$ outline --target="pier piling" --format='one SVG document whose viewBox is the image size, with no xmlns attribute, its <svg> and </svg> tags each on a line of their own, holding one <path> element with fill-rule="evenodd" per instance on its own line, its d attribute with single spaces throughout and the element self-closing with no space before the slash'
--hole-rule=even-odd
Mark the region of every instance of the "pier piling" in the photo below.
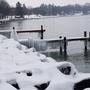
<svg viewBox="0 0 90 90">
<path fill-rule="evenodd" d="M 87 56 L 87 39 L 85 39 L 84 44 L 84 55 Z M 84 31 L 84 37 L 87 37 L 87 33 L 88 32 Z"/>
<path fill-rule="evenodd" d="M 43 25 L 41 25 L 41 39 L 43 39 Z"/>
<path fill-rule="evenodd" d="M 62 41 L 61 40 L 62 36 L 58 37 L 60 38 L 60 53 L 62 56 Z"/>
<path fill-rule="evenodd" d="M 13 27 L 13 30 L 15 30 L 15 27 Z"/>
<path fill-rule="evenodd" d="M 67 40 L 65 36 L 64 38 L 64 54 L 66 57 L 67 53 Z"/>
<path fill-rule="evenodd" d="M 88 32 L 84 31 L 84 37 L 87 37 L 87 33 Z"/>
<path fill-rule="evenodd" d="M 89 39 L 90 37 L 90 31 L 89 33 Z"/>
</svg>

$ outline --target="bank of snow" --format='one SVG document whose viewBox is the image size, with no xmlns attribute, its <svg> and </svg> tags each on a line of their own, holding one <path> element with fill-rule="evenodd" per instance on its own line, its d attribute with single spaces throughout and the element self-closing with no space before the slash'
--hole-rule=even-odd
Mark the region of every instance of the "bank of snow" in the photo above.
<svg viewBox="0 0 90 90">
<path fill-rule="evenodd" d="M 31 48 L 29 49 L 13 39 L 9 39 L 1 35 L 0 36 L 0 90 L 76 90 L 75 88 L 75 84 L 82 81 L 82 80 L 86 80 L 90 78 L 90 74 L 85 74 L 79 73 L 71 63 L 67 62 L 57 62 L 53 59 L 37 52 L 36 52 L 34 48 Z"/>
</svg>

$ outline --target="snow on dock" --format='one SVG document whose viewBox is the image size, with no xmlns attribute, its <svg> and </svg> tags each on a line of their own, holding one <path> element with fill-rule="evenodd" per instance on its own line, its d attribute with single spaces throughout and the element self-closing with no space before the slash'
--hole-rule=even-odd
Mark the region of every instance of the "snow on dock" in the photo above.
<svg viewBox="0 0 90 90">
<path fill-rule="evenodd" d="M 57 51 L 58 50 L 59 52 L 60 48 L 61 45 L 62 49 L 64 49 L 64 39 L 63 38 L 61 39 L 42 39 L 44 40 L 40 39 L 35 39 L 30 38 L 26 39 L 23 39 L 19 40 L 20 43 L 30 48 L 30 47 L 34 47 L 37 51 L 45 51 L 43 52 L 49 51 L 47 52 L 52 51 Z M 75 37 L 73 38 L 67 38 L 66 41 L 67 42 L 66 46 L 68 46 L 68 43 L 71 42 L 76 41 L 81 41 L 85 42 L 87 39 L 87 47 L 89 50 L 90 46 L 90 40 L 89 42 L 90 38 L 88 37 Z M 79 42 L 77 42 L 77 43 L 78 43 Z"/>
<path fill-rule="evenodd" d="M 46 52 L 47 51 L 58 51 L 56 50 L 60 51 L 61 56 L 63 52 L 66 56 L 67 54 L 67 47 L 69 42 L 76 41 L 83 41 L 84 43 L 84 54 L 87 53 L 87 50 L 90 49 L 90 34 L 89 32 L 89 37 L 87 37 L 87 33 L 85 30 L 84 35 L 84 37 L 78 37 L 66 38 L 66 37 L 54 39 L 44 39 L 44 32 L 47 30 L 43 29 L 43 27 L 41 24 L 41 29 L 39 30 L 15 30 L 15 27 L 13 27 L 13 30 L 2 30 L 1 29 L 0 34 L 7 36 L 9 38 L 13 36 L 13 38 L 21 43 L 22 44 L 28 47 L 29 48 L 33 47 L 38 51 L 42 52 L 42 51 Z M 18 34 L 21 33 L 19 34 L 24 33 L 39 33 L 40 35 L 40 39 L 33 39 L 31 38 L 25 39 L 19 40 L 21 39 L 18 40 Z"/>
</svg>

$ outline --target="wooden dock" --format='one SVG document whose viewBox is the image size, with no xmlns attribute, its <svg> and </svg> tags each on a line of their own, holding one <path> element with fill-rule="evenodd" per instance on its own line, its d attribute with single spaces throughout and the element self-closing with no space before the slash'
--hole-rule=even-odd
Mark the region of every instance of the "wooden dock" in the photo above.
<svg viewBox="0 0 90 90">
<path fill-rule="evenodd" d="M 17 34 L 22 33 L 40 33 L 41 35 L 40 34 L 40 39 L 32 39 L 28 38 L 27 40 L 25 39 L 26 40 L 22 39 L 24 40 L 19 40 L 20 43 L 25 45 L 29 48 L 33 47 L 38 51 L 46 51 L 47 49 L 52 50 L 50 49 L 54 50 L 58 49 L 60 52 L 60 54 L 65 53 L 63 54 L 67 55 L 67 47 L 69 42 L 78 41 L 83 41 L 84 43 L 84 52 L 86 53 L 88 49 L 88 45 L 87 45 L 89 41 L 90 44 L 90 33 L 89 31 L 89 35 L 88 37 L 86 30 L 84 33 L 83 37 L 75 37 L 69 38 L 60 36 L 59 38 L 55 39 L 44 39 L 44 32 L 47 30 L 43 29 L 43 28 L 42 24 L 40 30 L 16 30 L 14 26 L 12 30 L 0 30 L 0 34 L 2 34 L 10 38 L 10 33 L 11 35 L 12 31 L 16 32 Z"/>
<path fill-rule="evenodd" d="M 10 36 L 13 31 L 17 33 L 17 34 L 24 33 L 40 33 L 41 34 L 40 37 L 41 35 L 40 39 L 43 39 L 44 35 L 43 35 L 46 30 L 42 28 L 44 27 L 41 25 L 41 28 L 36 30 L 16 30 L 14 26 L 12 30 L 0 30 L 0 34 L 1 34 L 9 38 L 10 38 Z"/>
<path fill-rule="evenodd" d="M 54 50 L 53 51 L 58 49 L 59 50 L 61 46 L 62 50 L 62 51 L 59 52 L 61 53 L 65 51 L 66 52 L 67 51 L 67 47 L 69 42 L 80 41 L 87 42 L 85 41 L 90 42 L 90 38 L 88 37 L 81 37 L 83 38 L 79 37 L 74 38 L 76 37 L 73 38 L 67 38 L 65 42 L 64 41 L 63 37 L 62 39 L 42 39 L 44 40 L 38 39 L 29 39 L 31 38 L 27 39 L 24 39 L 20 40 L 20 44 L 21 43 L 25 45 L 30 48 L 33 47 L 38 51 L 43 51 L 52 50 L 50 51 Z M 86 42 L 84 46 L 88 46 L 87 45 L 87 44 Z M 84 48 L 85 48 L 86 47 L 84 47 Z"/>
<path fill-rule="evenodd" d="M 88 45 L 86 44 L 90 43 L 90 34 L 87 38 L 87 34 L 85 37 L 85 35 L 82 37 L 78 37 L 66 38 L 66 37 L 55 39 L 30 39 L 30 38 L 26 40 L 20 40 L 20 44 L 21 43 L 25 45 L 30 48 L 30 47 L 34 47 L 37 51 L 43 52 L 44 51 L 45 52 L 49 50 L 49 51 L 53 51 L 56 50 L 60 51 L 61 56 L 64 52 L 65 57 L 67 54 L 67 47 L 69 42 L 79 41 L 83 41 L 84 43 L 84 47 L 83 47 L 85 55 L 86 54 L 88 49 Z M 90 49 L 90 46 L 89 47 Z"/>
<path fill-rule="evenodd" d="M 73 41 L 82 41 L 88 39 L 86 40 L 90 40 L 90 38 L 88 37 L 69 37 L 71 38 L 67 38 L 67 40 L 68 42 Z M 59 39 L 44 39 L 44 41 L 49 42 L 56 42 L 63 41 L 63 38 Z"/>
</svg>

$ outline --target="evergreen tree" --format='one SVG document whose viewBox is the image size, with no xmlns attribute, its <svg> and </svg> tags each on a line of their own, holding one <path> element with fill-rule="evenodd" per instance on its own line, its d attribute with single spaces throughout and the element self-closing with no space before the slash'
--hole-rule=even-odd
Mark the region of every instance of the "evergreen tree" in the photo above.
<svg viewBox="0 0 90 90">
<path fill-rule="evenodd" d="M 10 7 L 8 3 L 5 1 L 1 1 L 0 4 L 0 16 L 1 14 L 3 18 L 4 17 L 8 15 L 9 15 L 10 11 Z"/>
<path fill-rule="evenodd" d="M 19 2 L 17 2 L 16 5 L 15 13 L 17 17 L 18 16 L 22 18 L 23 18 L 24 15 L 23 10 L 22 4 Z"/>
<path fill-rule="evenodd" d="M 28 11 L 28 9 L 27 9 L 25 4 L 23 4 L 23 14 L 26 15 Z"/>
</svg>

